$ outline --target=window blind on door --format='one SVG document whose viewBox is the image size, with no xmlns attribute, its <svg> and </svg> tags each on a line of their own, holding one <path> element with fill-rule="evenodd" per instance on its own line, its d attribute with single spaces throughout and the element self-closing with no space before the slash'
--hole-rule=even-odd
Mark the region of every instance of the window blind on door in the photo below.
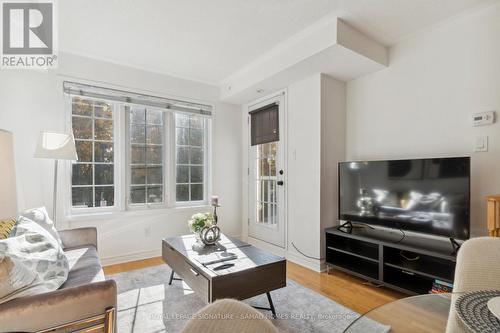
<svg viewBox="0 0 500 333">
<path fill-rule="evenodd" d="M 278 141 L 279 141 L 279 106 L 277 103 L 273 103 L 252 111 L 249 113 L 251 118 L 251 146 Z"/>
</svg>

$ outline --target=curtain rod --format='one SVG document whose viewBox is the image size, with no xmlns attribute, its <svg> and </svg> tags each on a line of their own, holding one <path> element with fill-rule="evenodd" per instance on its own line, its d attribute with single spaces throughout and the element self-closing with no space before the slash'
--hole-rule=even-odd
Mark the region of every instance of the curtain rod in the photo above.
<svg viewBox="0 0 500 333">
<path fill-rule="evenodd" d="M 213 108 L 211 105 L 197 103 L 162 97 L 137 93 L 129 91 L 102 87 L 68 81 L 63 81 L 63 89 L 65 93 L 89 97 L 109 99 L 121 102 L 135 104 L 146 105 L 166 109 L 171 109 L 183 112 L 192 113 L 197 113 L 205 115 L 211 115 Z"/>
</svg>

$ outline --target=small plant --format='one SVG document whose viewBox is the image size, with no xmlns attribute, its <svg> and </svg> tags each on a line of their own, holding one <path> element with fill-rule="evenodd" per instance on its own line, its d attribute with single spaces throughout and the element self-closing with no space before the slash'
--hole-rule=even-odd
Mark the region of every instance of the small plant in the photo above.
<svg viewBox="0 0 500 333">
<path fill-rule="evenodd" d="M 191 232 L 196 233 L 200 233 L 201 230 L 205 227 L 211 227 L 213 224 L 213 214 L 211 213 L 196 213 L 198 214 L 194 214 L 188 222 L 188 225 Z"/>
</svg>

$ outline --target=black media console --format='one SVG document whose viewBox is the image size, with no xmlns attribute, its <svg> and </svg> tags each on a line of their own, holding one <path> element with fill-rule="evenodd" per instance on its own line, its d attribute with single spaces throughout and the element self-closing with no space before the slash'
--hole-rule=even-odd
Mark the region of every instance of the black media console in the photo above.
<svg viewBox="0 0 500 333">
<path fill-rule="evenodd" d="M 456 259 L 453 253 L 454 249 L 449 242 L 429 238 L 417 237 L 407 235 L 403 238 L 399 230 L 389 231 L 371 228 L 367 226 L 355 226 L 351 228 L 326 228 L 326 263 L 331 267 L 359 277 L 374 283 L 382 285 L 409 294 L 424 294 L 430 292 L 435 279 L 447 282 L 453 283 Z"/>
</svg>

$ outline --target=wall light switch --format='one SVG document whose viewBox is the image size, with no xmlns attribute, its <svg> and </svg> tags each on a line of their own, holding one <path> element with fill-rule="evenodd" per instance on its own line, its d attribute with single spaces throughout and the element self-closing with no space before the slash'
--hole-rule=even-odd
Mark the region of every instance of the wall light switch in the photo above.
<svg viewBox="0 0 500 333">
<path fill-rule="evenodd" d="M 474 147 L 474 152 L 487 152 L 488 150 L 488 136 L 478 136 L 477 138 L 476 136 Z"/>
</svg>

